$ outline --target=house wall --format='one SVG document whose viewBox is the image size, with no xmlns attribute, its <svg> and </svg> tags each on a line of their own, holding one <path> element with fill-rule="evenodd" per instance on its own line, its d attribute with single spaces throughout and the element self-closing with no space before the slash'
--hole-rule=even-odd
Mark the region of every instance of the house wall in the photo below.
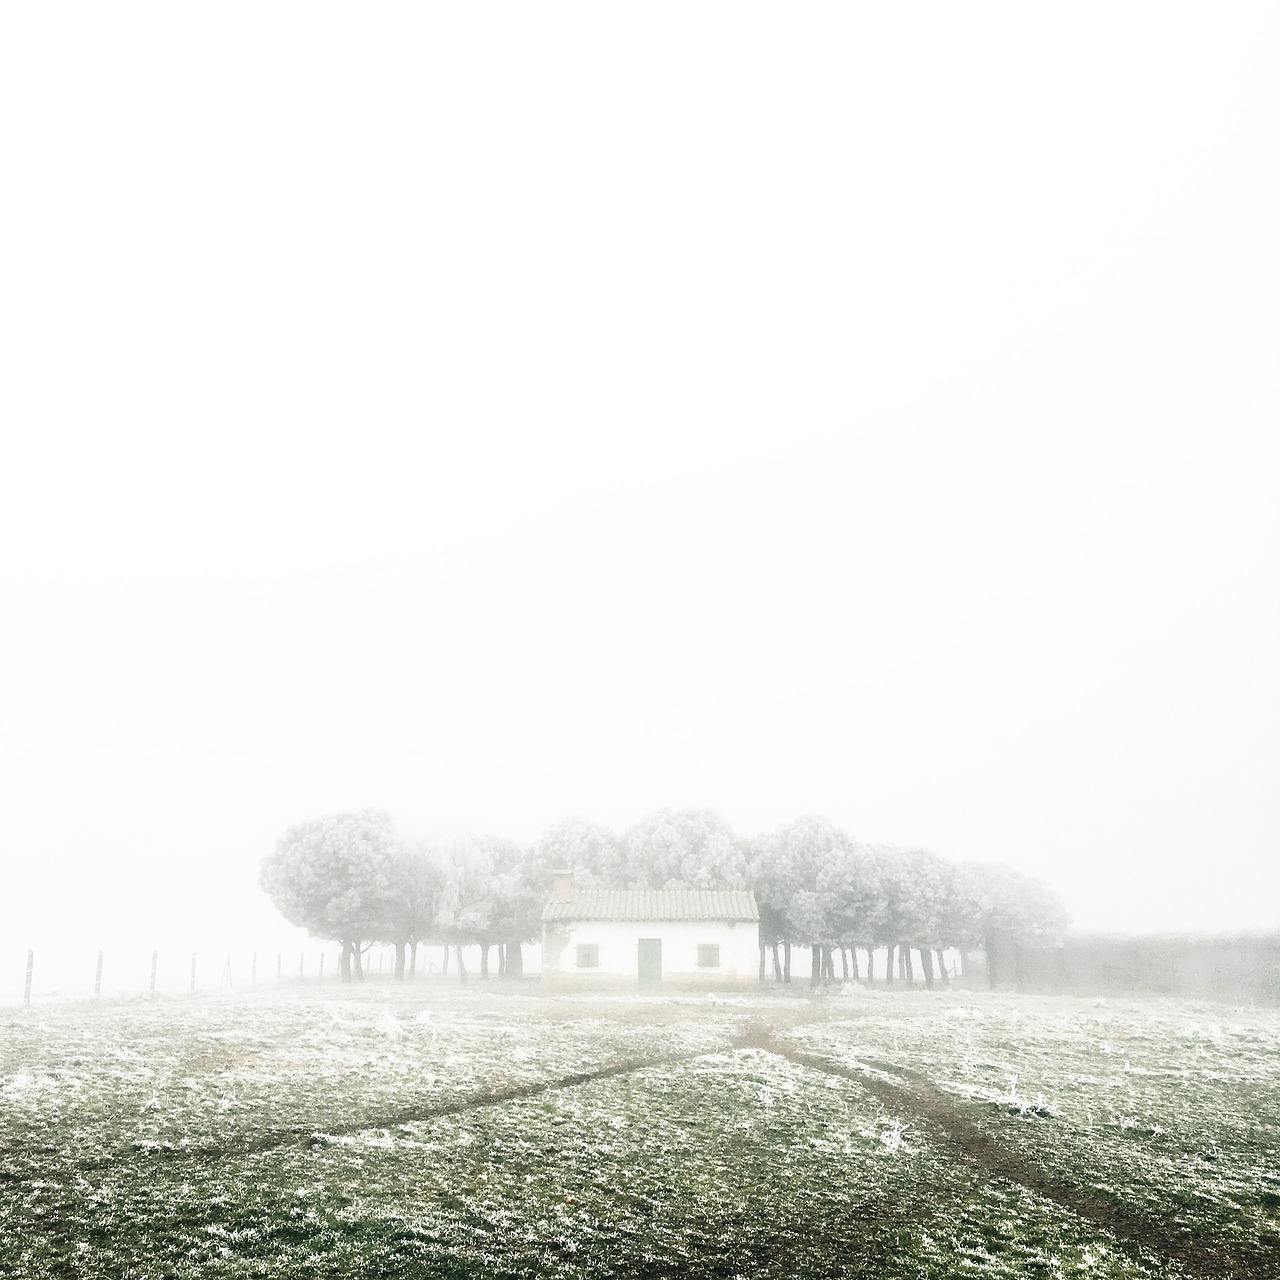
<svg viewBox="0 0 1280 1280">
<path fill-rule="evenodd" d="M 569 984 L 626 986 L 638 982 L 638 941 L 643 938 L 659 938 L 662 942 L 662 978 L 684 986 L 713 986 L 758 980 L 758 931 L 755 921 L 672 922 L 580 922 L 569 924 L 548 924 L 545 928 L 542 961 L 543 979 Z M 699 944 L 718 944 L 720 964 L 716 969 L 698 966 Z M 581 969 L 576 962 L 578 945 L 598 946 L 599 966 Z"/>
</svg>

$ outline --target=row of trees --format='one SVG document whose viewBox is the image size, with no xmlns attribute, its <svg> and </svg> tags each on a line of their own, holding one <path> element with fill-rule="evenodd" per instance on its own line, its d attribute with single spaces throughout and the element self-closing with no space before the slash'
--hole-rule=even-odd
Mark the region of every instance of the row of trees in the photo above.
<svg viewBox="0 0 1280 1280">
<path fill-rule="evenodd" d="M 763 979 L 770 951 L 777 980 L 790 981 L 793 944 L 812 947 L 811 982 L 834 979 L 837 953 L 842 977 L 870 979 L 872 951 L 888 949 L 887 979 L 912 978 L 913 952 L 918 952 L 930 985 L 944 949 L 984 950 L 993 984 L 999 957 L 1030 941 L 1053 939 L 1066 927 L 1063 906 L 1048 885 L 1000 865 L 953 863 L 927 850 L 860 843 L 824 817 L 801 817 L 759 837 L 746 838 L 710 809 L 656 811 L 620 834 L 584 818 L 564 818 L 528 846 L 501 837 L 454 834 L 418 837 L 398 831 L 390 815 L 378 810 L 348 812 L 303 823 L 286 831 L 262 865 L 259 882 L 288 921 L 340 943 L 342 979 L 362 978 L 362 953 L 373 942 L 394 945 L 396 977 L 414 972 L 419 945 L 432 943 L 453 949 L 463 981 L 462 945 L 479 944 L 484 976 L 496 947 L 499 972 L 517 977 L 523 970 L 522 945 L 540 936 L 541 913 L 558 869 L 573 869 L 577 887 L 753 889 L 761 909 L 760 974 Z"/>
<path fill-rule="evenodd" d="M 436 942 L 456 949 L 460 973 L 466 979 L 460 947 L 477 942 L 482 946 L 482 972 L 487 973 L 490 950 L 498 944 L 502 970 L 517 975 L 522 971 L 521 945 L 538 936 L 547 880 L 532 872 L 530 850 L 502 837 L 454 835 L 419 838 L 398 831 L 390 815 L 377 809 L 342 813 L 305 822 L 286 831 L 261 866 L 259 882 L 286 919 L 320 937 L 339 941 L 342 980 L 363 979 L 362 955 L 373 942 L 395 946 L 395 977 L 414 972 L 419 945 Z"/>
</svg>

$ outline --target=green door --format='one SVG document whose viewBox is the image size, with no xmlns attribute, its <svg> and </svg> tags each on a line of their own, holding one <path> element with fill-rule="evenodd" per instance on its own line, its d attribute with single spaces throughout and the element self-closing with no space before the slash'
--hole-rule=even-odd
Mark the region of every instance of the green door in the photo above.
<svg viewBox="0 0 1280 1280">
<path fill-rule="evenodd" d="M 662 946 L 661 939 L 642 938 L 638 940 L 638 971 L 640 988 L 646 990 L 658 990 L 661 986 L 662 962 Z"/>
</svg>

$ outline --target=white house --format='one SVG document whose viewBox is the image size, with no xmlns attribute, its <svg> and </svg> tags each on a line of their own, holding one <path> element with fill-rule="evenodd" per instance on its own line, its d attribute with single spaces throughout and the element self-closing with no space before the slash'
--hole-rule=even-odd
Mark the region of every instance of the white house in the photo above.
<svg viewBox="0 0 1280 1280">
<path fill-rule="evenodd" d="M 665 983 L 677 987 L 713 987 L 758 981 L 758 906 L 750 891 L 668 890 L 654 891 L 574 890 L 567 874 L 556 878 L 554 895 L 543 911 L 542 981 L 550 985 L 658 989 Z"/>
</svg>

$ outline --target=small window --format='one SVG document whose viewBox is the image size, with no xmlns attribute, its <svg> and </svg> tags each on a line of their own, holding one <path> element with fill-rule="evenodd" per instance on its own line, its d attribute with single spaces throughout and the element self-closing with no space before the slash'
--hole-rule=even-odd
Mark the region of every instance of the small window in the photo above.
<svg viewBox="0 0 1280 1280">
<path fill-rule="evenodd" d="M 699 968 L 720 968 L 720 944 L 699 944 L 697 950 L 697 962 Z"/>
<path fill-rule="evenodd" d="M 576 948 L 576 964 L 578 968 L 599 968 L 599 944 L 579 944 Z"/>
</svg>

